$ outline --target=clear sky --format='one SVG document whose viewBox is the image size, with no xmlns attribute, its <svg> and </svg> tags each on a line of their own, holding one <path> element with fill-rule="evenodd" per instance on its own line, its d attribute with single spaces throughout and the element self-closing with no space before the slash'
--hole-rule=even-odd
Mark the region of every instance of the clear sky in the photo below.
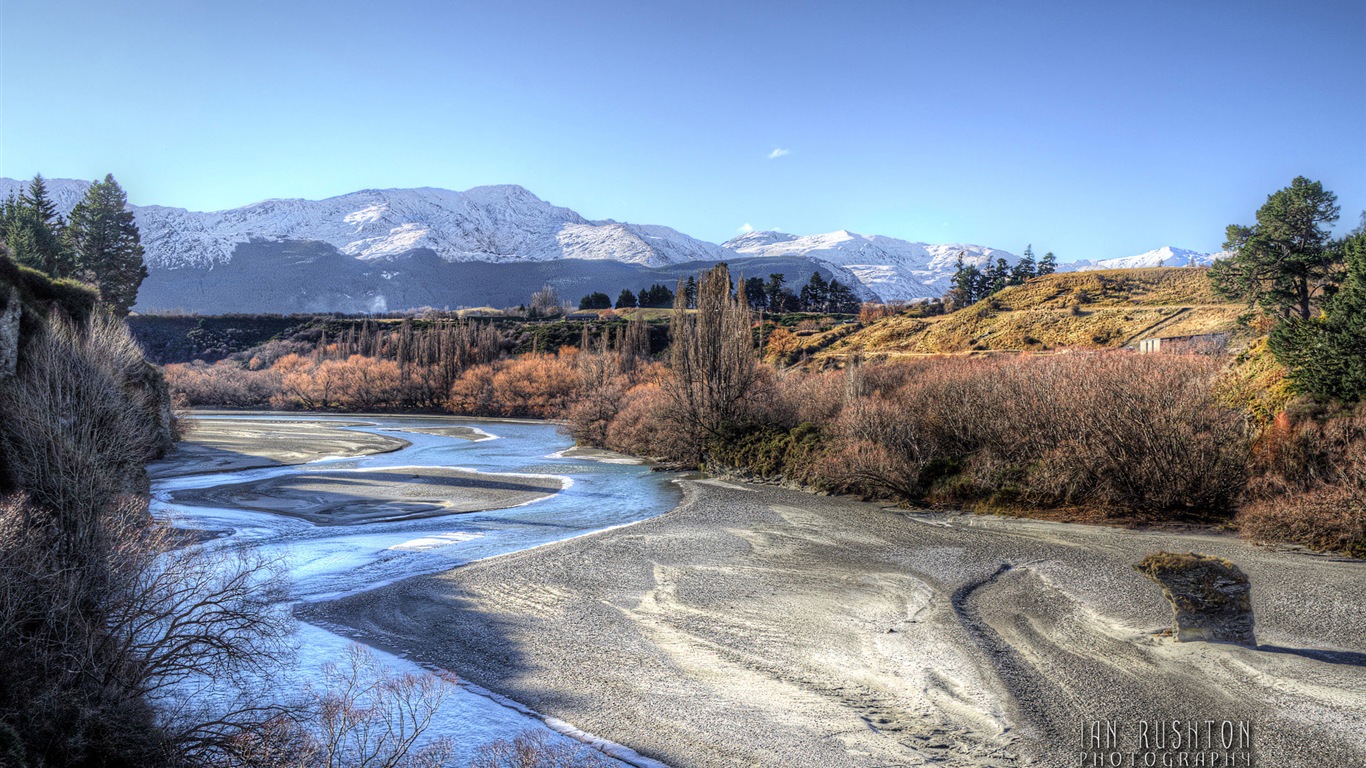
<svg viewBox="0 0 1366 768">
<path fill-rule="evenodd" d="M 1366 2 L 1183 0 L 1179 2 L 798 2 L 685 0 L 425 2 L 125 0 L 1 0 L 0 175 L 93 178 L 113 171 L 136 202 L 218 210 L 270 197 L 325 197 L 369 187 L 435 186 L 455 189 L 512 182 L 587 216 L 667 225 L 718 242 L 745 226 L 804 234 L 842 229 L 936 242 L 972 242 L 1018 251 L 1027 243 L 1067 260 L 1127 255 L 1166 245 L 1217 251 L 1227 223 L 1249 222 L 1268 193 L 1305 174 L 1339 193 L 1344 231 L 1366 205 Z"/>
</svg>

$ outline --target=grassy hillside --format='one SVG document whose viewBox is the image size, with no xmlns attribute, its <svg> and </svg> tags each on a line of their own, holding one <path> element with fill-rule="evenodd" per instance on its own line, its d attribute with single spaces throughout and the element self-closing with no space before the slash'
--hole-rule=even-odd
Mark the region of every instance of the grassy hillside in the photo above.
<svg viewBox="0 0 1366 768">
<path fill-rule="evenodd" d="M 1224 302 L 1210 290 L 1206 269 L 1154 268 L 1053 274 L 1009 288 L 988 299 L 948 315 L 924 318 L 900 315 L 880 320 L 824 350 L 817 358 L 838 360 L 856 353 L 868 360 L 912 355 L 998 351 L 1046 351 L 1070 347 L 1123 347 L 1148 337 L 1227 332 L 1235 347 L 1246 343 L 1252 335 L 1236 323 L 1239 315 L 1246 311 L 1244 305 Z"/>
</svg>

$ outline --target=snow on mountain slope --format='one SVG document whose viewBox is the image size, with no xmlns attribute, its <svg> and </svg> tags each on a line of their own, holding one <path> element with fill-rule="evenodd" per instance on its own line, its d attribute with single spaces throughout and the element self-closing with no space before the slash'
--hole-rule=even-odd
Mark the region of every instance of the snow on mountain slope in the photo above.
<svg viewBox="0 0 1366 768">
<path fill-rule="evenodd" d="M 948 288 L 960 252 L 966 263 L 982 266 L 1001 257 L 1013 265 L 1018 257 L 1006 251 L 970 244 L 926 244 L 877 235 L 868 236 L 842 230 L 830 233 L 804 236 L 775 232 L 752 232 L 734 238 L 722 246 L 743 255 L 765 256 L 801 255 L 833 267 L 842 267 L 855 276 L 860 284 L 886 301 L 919 299 L 942 295 Z"/>
<path fill-rule="evenodd" d="M 156 205 L 133 207 L 141 231 L 149 267 L 210 269 L 230 262 L 242 244 L 261 241 L 276 243 L 320 242 L 362 262 L 389 261 L 426 248 L 446 262 L 524 263 L 574 259 L 616 262 L 646 268 L 751 257 L 795 257 L 824 267 L 866 299 L 911 300 L 941 296 L 948 290 L 960 253 L 966 263 L 984 267 L 1000 258 L 1012 265 L 1019 259 L 1014 253 L 975 244 L 931 244 L 845 231 L 802 236 L 772 231 L 749 232 L 720 245 L 698 240 L 666 226 L 630 224 L 611 220 L 591 221 L 567 208 L 555 206 L 517 185 L 480 186 L 461 192 L 433 188 L 365 190 L 321 200 L 272 199 L 229 210 L 202 212 Z M 1166 246 L 1137 256 L 1059 264 L 1060 271 L 1166 266 L 1207 265 L 1221 256 Z M 49 192 L 64 215 L 80 200 L 90 183 L 76 180 L 48 179 Z M 22 192 L 28 182 L 0 178 L 0 199 Z M 786 275 L 790 283 L 802 284 L 810 275 Z"/>
<path fill-rule="evenodd" d="M 1082 260 L 1062 266 L 1067 270 L 1083 271 L 1109 269 L 1123 269 L 1161 267 L 1209 266 L 1215 261 L 1226 256 L 1228 252 L 1205 253 L 1167 246 L 1136 255 L 1096 261 Z"/>
<path fill-rule="evenodd" d="M 256 240 L 325 242 L 343 253 L 367 261 L 392 259 L 417 249 L 429 249 L 448 262 L 480 261 L 496 263 L 580 259 L 604 259 L 651 267 L 726 256 L 718 246 L 693 239 L 668 227 L 589 221 L 573 211 L 547 203 L 519 185 L 481 186 L 462 192 L 431 188 L 366 190 L 321 200 L 274 199 L 224 211 L 198 212 L 163 206 L 133 206 L 150 266 L 168 268 L 194 267 L 207 268 L 230 261 L 238 245 Z M 53 180 L 48 183 L 64 214 L 79 199 L 88 183 L 69 180 Z M 0 196 L 22 189 L 25 183 L 6 179 L 0 185 Z"/>
</svg>

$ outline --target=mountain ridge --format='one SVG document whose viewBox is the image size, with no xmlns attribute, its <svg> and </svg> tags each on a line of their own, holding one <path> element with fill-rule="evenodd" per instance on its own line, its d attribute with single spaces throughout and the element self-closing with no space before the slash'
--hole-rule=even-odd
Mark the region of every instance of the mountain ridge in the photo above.
<svg viewBox="0 0 1366 768">
<path fill-rule="evenodd" d="M 815 269 L 849 284 L 864 298 L 883 301 L 924 299 L 946 293 L 958 256 L 980 267 L 1001 258 L 1013 265 L 1019 258 L 1011 251 L 974 244 L 916 242 L 880 235 L 865 235 L 846 230 L 809 235 L 768 231 L 745 233 L 720 244 L 703 241 L 664 225 L 588 219 L 570 208 L 550 204 L 519 184 L 480 185 L 460 192 L 436 187 L 365 189 L 321 199 L 273 198 L 230 209 L 202 212 L 162 205 L 131 206 L 141 230 L 152 283 L 179 269 L 208 272 L 228 266 L 246 244 L 274 244 L 281 253 L 290 252 L 289 243 L 320 243 L 360 263 L 392 264 L 399 271 L 417 255 L 430 254 L 447 263 L 526 264 L 560 262 L 613 262 L 647 270 L 741 260 L 763 272 L 767 260 L 782 258 L 788 268 Z M 1157 266 L 1172 258 L 1205 265 L 1219 256 L 1165 246 L 1140 255 L 1058 265 L 1061 271 Z M 51 198 L 64 215 L 78 202 L 89 182 L 69 179 L 46 179 Z M 0 178 L 0 199 L 20 192 L 28 182 Z M 257 248 L 253 263 L 264 281 L 285 270 L 272 270 Z M 396 271 L 362 268 L 355 272 L 391 282 Z M 421 258 L 424 279 L 437 279 L 435 269 Z M 364 293 L 361 283 L 374 280 L 367 276 L 351 287 Z M 788 281 L 802 281 L 807 275 L 791 274 Z"/>
</svg>

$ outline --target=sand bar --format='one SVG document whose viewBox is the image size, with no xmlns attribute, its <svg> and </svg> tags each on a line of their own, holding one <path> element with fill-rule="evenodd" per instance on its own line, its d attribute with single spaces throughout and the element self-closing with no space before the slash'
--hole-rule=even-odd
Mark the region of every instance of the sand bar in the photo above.
<svg viewBox="0 0 1366 768">
<path fill-rule="evenodd" d="M 328 457 L 353 457 L 395 451 L 410 443 L 398 437 L 346 429 L 353 426 L 368 426 L 370 422 L 273 419 L 217 418 L 209 416 L 190 416 L 187 435 L 167 458 L 149 465 L 148 472 L 153 479 L 196 474 L 305 463 Z"/>
<path fill-rule="evenodd" d="M 254 481 L 171 492 L 170 499 L 173 503 L 261 511 L 301 518 L 319 525 L 343 525 L 409 519 L 506 508 L 537 501 L 561 490 L 564 480 L 553 476 L 484 473 L 449 467 L 390 467 L 367 470 L 327 470 L 300 472 Z"/>
</svg>

